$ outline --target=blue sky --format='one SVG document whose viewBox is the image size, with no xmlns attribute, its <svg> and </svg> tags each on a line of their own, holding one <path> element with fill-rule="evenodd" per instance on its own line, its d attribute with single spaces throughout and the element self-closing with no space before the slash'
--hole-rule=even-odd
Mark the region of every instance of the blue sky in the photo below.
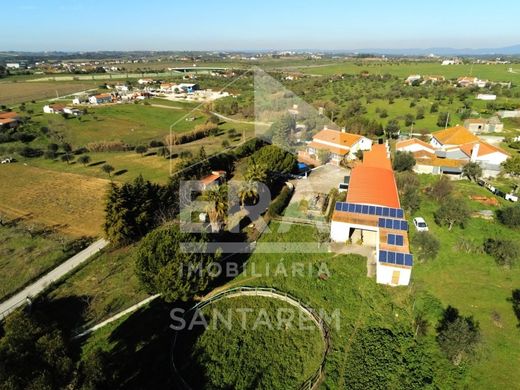
<svg viewBox="0 0 520 390">
<path fill-rule="evenodd" d="M 518 25 L 520 2 L 497 0 L 491 2 L 480 0 L 467 1 L 447 0 L 426 1 L 392 0 L 343 0 L 256 1 L 252 0 L 209 1 L 169 0 L 144 0 L 101 1 L 89 0 L 47 1 L 25 0 L 21 2 L 9 2 L 9 17 L 3 17 L 0 29 L 0 50 L 232 50 L 255 49 L 301 49 L 416 48 L 439 47 L 471 48 L 496 47 L 520 44 L 520 29 Z"/>
</svg>

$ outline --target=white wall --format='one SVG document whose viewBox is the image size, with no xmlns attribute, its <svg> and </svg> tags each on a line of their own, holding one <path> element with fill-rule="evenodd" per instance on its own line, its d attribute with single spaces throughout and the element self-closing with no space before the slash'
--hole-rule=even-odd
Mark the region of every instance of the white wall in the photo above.
<svg viewBox="0 0 520 390">
<path fill-rule="evenodd" d="M 331 236 L 331 240 L 335 242 L 341 242 L 345 243 L 348 240 L 349 236 L 350 227 L 351 225 L 347 223 L 335 221 L 331 221 L 331 230 L 330 234 Z"/>
<path fill-rule="evenodd" d="M 400 147 L 396 150 L 408 152 L 426 151 L 432 153 L 436 152 L 435 151 L 433 147 L 428 148 L 420 144 L 416 143 L 415 144 L 404 146 L 406 147 Z"/>
<path fill-rule="evenodd" d="M 437 141 L 433 136 L 431 140 L 430 139 L 430 144 L 435 148 L 442 148 L 443 145 Z"/>
<path fill-rule="evenodd" d="M 411 274 L 411 267 L 396 267 L 377 262 L 376 271 L 377 274 L 376 279 L 377 283 L 381 284 L 392 285 L 401 285 L 405 286 L 409 285 Z M 394 271 L 398 271 L 400 275 L 399 279 L 397 284 L 392 284 L 392 278 Z"/>
<path fill-rule="evenodd" d="M 508 156 L 502 153 L 498 152 L 494 152 L 477 158 L 477 162 L 483 162 L 492 164 L 497 165 L 499 165 L 506 160 L 507 160 Z"/>
</svg>

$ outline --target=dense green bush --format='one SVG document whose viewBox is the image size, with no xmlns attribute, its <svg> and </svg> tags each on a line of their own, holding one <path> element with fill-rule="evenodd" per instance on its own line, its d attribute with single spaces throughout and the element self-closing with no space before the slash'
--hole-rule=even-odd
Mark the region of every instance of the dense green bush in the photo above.
<svg viewBox="0 0 520 390">
<path fill-rule="evenodd" d="M 273 216 L 277 216 L 281 215 L 289 203 L 292 196 L 293 190 L 288 187 L 289 186 L 284 186 L 281 191 L 279 195 L 272 201 L 268 209 L 269 215 Z"/>
<path fill-rule="evenodd" d="M 515 205 L 506 207 L 497 211 L 497 216 L 499 221 L 503 224 L 510 227 L 520 227 L 520 205 Z"/>
<path fill-rule="evenodd" d="M 436 257 L 439 251 L 440 247 L 440 241 L 432 234 L 428 232 L 419 232 L 414 235 L 412 242 L 414 247 L 414 251 L 416 258 L 420 261 L 432 260 Z"/>
<path fill-rule="evenodd" d="M 484 243 L 484 251 L 495 258 L 497 264 L 510 267 L 515 264 L 520 256 L 520 245 L 516 241 L 501 239 L 494 239 L 488 238 Z"/>
</svg>

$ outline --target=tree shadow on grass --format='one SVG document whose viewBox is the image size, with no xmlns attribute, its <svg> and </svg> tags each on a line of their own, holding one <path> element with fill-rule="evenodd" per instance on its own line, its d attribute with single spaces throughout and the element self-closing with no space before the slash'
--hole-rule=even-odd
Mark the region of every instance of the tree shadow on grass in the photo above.
<svg viewBox="0 0 520 390">
<path fill-rule="evenodd" d="M 94 162 L 87 165 L 90 167 L 98 166 L 106 163 L 106 161 L 104 160 L 102 161 Z"/>
<path fill-rule="evenodd" d="M 113 364 L 118 383 L 117 387 L 121 389 L 169 389 L 174 388 L 174 376 L 171 362 L 172 354 L 172 345 L 174 332 L 169 326 L 173 323 L 169 313 L 173 307 L 179 307 L 185 309 L 194 303 L 168 304 L 159 298 L 152 302 L 146 307 L 139 310 L 132 314 L 111 333 L 108 341 L 115 346 L 109 352 L 110 360 Z"/>
<path fill-rule="evenodd" d="M 128 170 L 126 169 L 121 169 L 123 170 L 119 170 L 113 173 L 115 174 L 112 175 L 116 176 L 119 176 L 124 174 L 128 172 Z"/>
</svg>

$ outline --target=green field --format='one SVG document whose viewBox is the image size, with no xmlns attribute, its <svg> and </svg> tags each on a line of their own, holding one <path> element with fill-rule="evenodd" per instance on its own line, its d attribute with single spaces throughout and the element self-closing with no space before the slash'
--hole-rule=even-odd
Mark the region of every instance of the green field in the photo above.
<svg viewBox="0 0 520 390">
<path fill-rule="evenodd" d="M 38 233 L 36 228 L 32 228 L 25 227 L 21 224 L 15 225 L 11 224 L 7 226 L 0 225 L 0 301 L 22 287 L 35 278 L 56 266 L 74 254 L 70 249 L 71 238 L 54 234 L 46 234 Z"/>
<path fill-rule="evenodd" d="M 457 249 L 456 243 L 463 238 L 473 241 L 481 246 L 486 238 L 498 238 L 518 240 L 520 232 L 509 229 L 494 221 L 490 222 L 479 218 L 472 218 L 465 229 L 455 228 L 450 232 L 444 227 L 440 228 L 434 223 L 433 212 L 439 207 L 431 200 L 422 196 L 421 209 L 415 214 L 424 217 L 429 224 L 431 232 L 440 239 L 441 249 L 437 258 L 427 263 L 415 265 L 412 276 L 415 288 L 428 290 L 441 299 L 444 305 L 450 304 L 467 314 L 473 315 L 480 323 L 483 341 L 477 361 L 470 366 L 468 388 L 489 389 L 511 388 L 511 383 L 520 383 L 520 373 L 516 368 L 520 359 L 520 341 L 518 323 L 509 300 L 514 289 L 520 288 L 520 270 L 518 266 L 508 269 L 496 265 L 492 257 L 485 254 L 465 253 Z M 457 182 L 457 190 L 464 196 L 474 195 L 493 196 L 490 192 L 468 181 Z M 471 200 L 470 205 L 473 210 L 495 209 Z M 421 188 L 432 182 L 430 176 L 421 176 Z M 499 321 L 495 322 L 492 317 L 494 312 L 498 313 Z M 502 200 L 504 206 L 507 202 Z"/>
<path fill-rule="evenodd" d="M 296 320 L 282 325 L 278 322 L 283 311 L 288 319 L 290 314 L 296 318 L 300 315 L 298 309 L 285 302 L 271 298 L 247 296 L 223 299 L 205 307 L 201 312 L 210 325 L 185 350 L 176 345 L 176 356 L 182 356 L 182 362 L 189 353 L 190 364 L 182 369 L 180 374 L 195 388 L 229 388 L 240 389 L 261 388 L 273 388 L 284 389 L 297 388 L 316 371 L 321 362 L 324 349 L 324 345 L 319 329 L 309 320 L 306 328 L 299 328 Z M 244 323 L 240 310 L 249 310 Z M 217 315 L 222 315 L 226 322 L 221 321 Z"/>
<path fill-rule="evenodd" d="M 520 84 L 520 73 L 509 73 L 507 69 L 511 67 L 518 72 L 520 67 L 518 64 L 500 64 L 496 65 L 478 64 L 467 64 L 443 66 L 438 62 L 414 62 L 410 61 L 396 62 L 392 62 L 352 61 L 350 60 L 340 63 L 302 67 L 295 67 L 304 73 L 320 75 L 329 75 L 346 73 L 357 74 L 366 71 L 372 74 L 389 74 L 405 78 L 412 74 L 429 75 L 441 75 L 449 79 L 454 79 L 463 76 L 473 76 L 492 81 L 512 82 L 516 84 Z"/>
<path fill-rule="evenodd" d="M 191 113 L 189 109 L 180 110 L 154 107 L 150 105 L 136 104 L 120 104 L 98 107 L 88 107 L 88 114 L 78 118 L 66 119 L 60 115 L 50 114 L 35 115 L 33 119 L 41 125 L 46 126 L 62 134 L 68 142 L 77 147 L 84 146 L 91 142 L 112 141 L 122 141 L 132 145 L 147 144 L 153 140 L 162 141 L 169 132 L 172 125 L 172 131 L 178 133 L 192 130 L 198 124 L 205 123 L 206 117 L 199 112 Z M 196 117 L 195 121 L 186 121 L 185 117 Z"/>
</svg>

